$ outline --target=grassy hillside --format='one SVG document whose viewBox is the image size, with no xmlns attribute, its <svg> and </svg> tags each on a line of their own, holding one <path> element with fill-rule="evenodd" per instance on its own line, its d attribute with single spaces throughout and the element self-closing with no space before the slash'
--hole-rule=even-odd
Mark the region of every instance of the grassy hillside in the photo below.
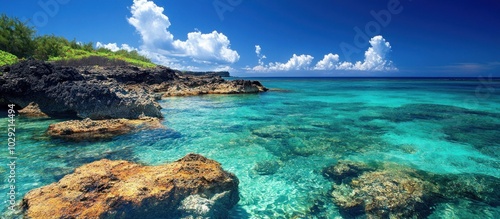
<svg viewBox="0 0 500 219">
<path fill-rule="evenodd" d="M 0 53 L 0 65 L 9 64 L 18 60 L 16 58 L 33 58 L 45 61 L 50 61 L 63 64 L 84 65 L 112 65 L 117 64 L 121 65 L 128 64 L 146 68 L 157 66 L 146 57 L 141 55 L 136 51 L 130 51 L 120 50 L 114 52 L 104 48 L 95 48 L 92 42 L 82 43 L 75 40 L 69 41 L 67 38 L 50 35 L 37 36 L 34 27 L 30 27 L 27 23 L 23 22 L 17 18 L 12 18 L 2 13 L 0 16 L 0 50 L 5 52 Z"/>
<path fill-rule="evenodd" d="M 81 49 L 75 49 L 68 46 L 64 46 L 62 50 L 63 52 L 58 56 L 53 57 L 49 57 L 48 61 L 52 61 L 57 63 L 69 65 L 124 65 L 124 63 L 129 64 L 140 67 L 147 68 L 151 68 L 157 65 L 153 63 L 150 60 L 134 51 L 129 52 L 124 50 L 120 50 L 115 52 L 107 49 L 101 48 L 94 50 L 89 51 Z"/>
</svg>

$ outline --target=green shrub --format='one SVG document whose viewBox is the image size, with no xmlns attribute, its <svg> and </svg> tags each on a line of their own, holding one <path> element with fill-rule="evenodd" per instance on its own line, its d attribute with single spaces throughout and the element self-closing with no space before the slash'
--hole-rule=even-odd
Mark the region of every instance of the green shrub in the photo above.
<svg viewBox="0 0 500 219">
<path fill-rule="evenodd" d="M 7 15 L 3 14 L 0 17 L 0 50 L 8 52 L 20 58 L 24 58 L 31 57 L 34 51 L 34 43 L 33 38 L 35 34 L 35 29 L 22 22 L 17 18 L 9 18 Z"/>
<path fill-rule="evenodd" d="M 18 58 L 14 55 L 10 53 L 0 50 L 0 66 L 16 64 L 14 63 L 18 62 Z"/>
<path fill-rule="evenodd" d="M 64 38 L 62 37 L 57 37 L 53 35 L 46 35 L 44 36 L 36 37 L 34 41 L 35 41 L 35 45 L 34 58 L 46 61 L 47 60 L 52 57 L 58 57 L 63 55 L 64 53 L 63 49 L 70 46 L 70 42 Z"/>
<path fill-rule="evenodd" d="M 122 65 L 127 63 L 136 66 L 148 68 L 157 66 L 147 58 L 141 55 L 136 51 L 131 51 L 121 50 L 114 52 L 108 49 L 102 48 L 95 49 L 92 42 L 84 43 L 77 42 L 76 39 L 70 41 L 63 37 L 59 37 L 52 35 L 47 35 L 34 37 L 36 32 L 34 28 L 27 25 L 16 18 L 10 18 L 3 13 L 0 17 L 0 50 L 6 51 L 1 54 L 0 65 L 9 64 L 13 62 L 17 62 L 17 57 L 22 58 L 28 58 L 33 57 L 36 59 L 47 61 L 53 61 L 63 63 L 74 63 L 88 64 L 94 62 L 96 66 L 100 64 L 109 65 Z"/>
</svg>

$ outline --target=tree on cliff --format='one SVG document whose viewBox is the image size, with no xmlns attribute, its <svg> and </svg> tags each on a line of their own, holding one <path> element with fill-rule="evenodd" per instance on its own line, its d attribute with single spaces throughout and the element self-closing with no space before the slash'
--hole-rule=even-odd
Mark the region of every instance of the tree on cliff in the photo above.
<svg viewBox="0 0 500 219">
<path fill-rule="evenodd" d="M 15 55 L 20 58 L 33 56 L 34 47 L 35 47 L 33 39 L 35 34 L 35 29 L 20 21 L 18 18 L 9 18 L 7 15 L 3 14 L 0 17 L 0 50 L 8 52 Z"/>
</svg>

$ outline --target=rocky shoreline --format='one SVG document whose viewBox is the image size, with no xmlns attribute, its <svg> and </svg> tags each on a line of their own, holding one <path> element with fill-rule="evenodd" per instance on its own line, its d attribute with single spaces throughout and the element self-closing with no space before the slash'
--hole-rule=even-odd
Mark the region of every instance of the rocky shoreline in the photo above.
<svg viewBox="0 0 500 219">
<path fill-rule="evenodd" d="M 0 68 L 0 105 L 15 104 L 19 109 L 19 114 L 28 117 L 44 117 L 70 119 L 70 120 L 50 125 L 47 130 L 47 136 L 72 141 L 100 140 L 140 130 L 166 128 L 161 124 L 162 112 L 157 100 L 165 97 L 210 94 L 236 94 L 264 92 L 268 90 L 260 82 L 239 80 L 229 81 L 222 78 L 220 74 L 187 74 L 161 66 L 149 69 L 144 69 L 132 66 L 101 67 L 97 66 L 66 67 L 34 60 L 26 60 L 16 64 Z M 226 218 L 229 210 L 239 201 L 238 179 L 234 174 L 224 171 L 219 163 L 196 154 L 189 154 L 183 158 L 173 163 L 154 167 L 144 166 L 126 161 L 100 160 L 77 168 L 74 173 L 67 175 L 58 182 L 33 190 L 26 194 L 22 202 L 22 209 L 26 217 L 31 218 L 220 218 Z"/>
<path fill-rule="evenodd" d="M 239 80 L 229 82 L 218 75 L 205 75 L 197 76 L 184 74 L 180 71 L 161 66 L 149 69 L 144 69 L 133 66 L 118 66 L 110 67 L 88 66 L 72 67 L 58 66 L 48 63 L 32 60 L 27 60 L 10 66 L 6 66 L 0 69 L 3 73 L 0 77 L 0 100 L 4 103 L 13 103 L 22 108 L 36 106 L 40 112 L 52 118 L 70 117 L 83 119 L 87 118 L 94 119 L 114 119 L 118 118 L 137 119 L 143 116 L 162 118 L 161 108 L 156 101 L 163 97 L 208 94 L 235 94 L 264 92 L 268 90 L 260 82 Z"/>
</svg>

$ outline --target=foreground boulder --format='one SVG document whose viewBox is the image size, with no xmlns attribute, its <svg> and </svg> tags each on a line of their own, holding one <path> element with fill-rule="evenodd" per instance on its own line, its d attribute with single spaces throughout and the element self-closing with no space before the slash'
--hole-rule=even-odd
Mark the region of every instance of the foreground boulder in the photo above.
<svg viewBox="0 0 500 219">
<path fill-rule="evenodd" d="M 46 133 L 52 137 L 79 141 L 80 140 L 95 140 L 109 138 L 135 131 L 147 129 L 152 129 L 165 128 L 161 123 L 161 122 L 158 118 L 144 117 L 143 118 L 134 120 L 124 119 L 96 120 L 87 119 L 81 120 L 75 120 L 62 122 L 50 125 Z"/>
<path fill-rule="evenodd" d="M 159 104 L 155 102 L 154 98 L 144 90 L 135 89 L 131 90 L 115 81 L 107 80 L 100 80 L 96 77 L 84 77 L 77 69 L 70 67 L 61 67 L 39 61 L 32 60 L 28 60 L 6 67 L 1 70 L 5 73 L 0 77 L 0 97 L 10 103 L 14 103 L 20 107 L 24 108 L 31 104 L 36 106 L 44 113 L 52 117 L 59 117 L 66 116 L 96 119 L 123 118 L 135 119 L 140 117 L 141 115 L 153 117 L 162 117 Z"/>
<path fill-rule="evenodd" d="M 235 175 L 223 170 L 219 163 L 196 154 L 190 154 L 175 162 L 158 166 L 144 166 L 125 161 L 100 160 L 77 168 L 74 173 L 66 176 L 58 182 L 31 191 L 24 197 L 22 204 L 26 217 L 46 219 L 57 218 L 204 218 L 226 218 L 228 211 L 239 201 L 238 186 L 239 182 Z"/>
</svg>

